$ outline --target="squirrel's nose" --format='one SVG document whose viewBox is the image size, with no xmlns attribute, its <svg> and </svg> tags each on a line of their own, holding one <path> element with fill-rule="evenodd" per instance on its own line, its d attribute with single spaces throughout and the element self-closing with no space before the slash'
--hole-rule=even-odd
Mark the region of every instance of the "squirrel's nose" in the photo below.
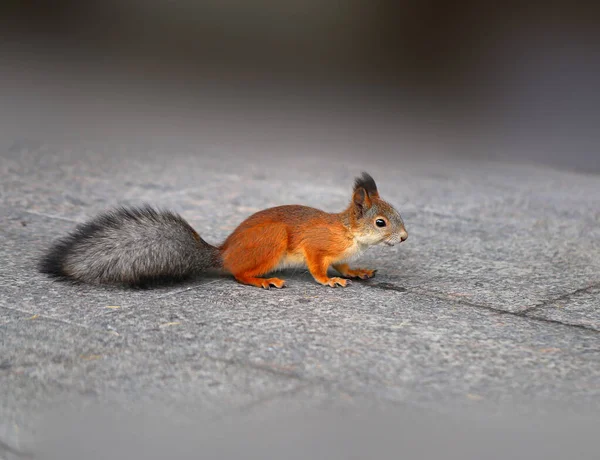
<svg viewBox="0 0 600 460">
<path fill-rule="evenodd" d="M 399 233 L 399 235 L 402 243 L 404 241 L 408 238 L 408 233 L 404 230 Z"/>
</svg>

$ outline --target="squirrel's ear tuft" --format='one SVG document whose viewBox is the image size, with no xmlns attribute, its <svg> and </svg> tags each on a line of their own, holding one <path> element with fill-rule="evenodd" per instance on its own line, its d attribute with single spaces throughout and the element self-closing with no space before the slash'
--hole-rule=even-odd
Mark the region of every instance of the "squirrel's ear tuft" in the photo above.
<svg viewBox="0 0 600 460">
<path fill-rule="evenodd" d="M 357 192 L 360 188 L 365 190 L 369 197 L 378 197 L 378 192 L 376 184 L 373 178 L 367 173 L 363 172 L 361 176 L 355 179 L 354 188 L 354 192 Z"/>
</svg>

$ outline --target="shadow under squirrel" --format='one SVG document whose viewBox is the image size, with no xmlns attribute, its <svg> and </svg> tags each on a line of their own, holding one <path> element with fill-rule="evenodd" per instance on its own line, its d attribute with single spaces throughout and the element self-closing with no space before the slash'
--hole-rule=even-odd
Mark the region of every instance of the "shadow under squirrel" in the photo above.
<svg viewBox="0 0 600 460">
<path fill-rule="evenodd" d="M 219 246 L 210 245 L 179 215 L 147 206 L 115 209 L 77 226 L 73 232 L 53 244 L 40 261 L 39 270 L 54 277 L 93 284 L 120 284 L 137 286 L 182 280 L 211 269 L 216 269 L 233 275 L 238 282 L 262 288 L 283 288 L 286 282 L 278 278 L 264 278 L 260 277 L 278 269 L 305 265 L 316 281 L 322 285 L 346 287 L 349 282 L 346 278 L 368 279 L 374 276 L 377 270 L 350 268 L 347 262 L 370 246 L 382 243 L 393 245 L 407 239 L 408 235 L 399 212 L 380 197 L 374 180 L 369 174 L 365 173 L 355 179 L 352 200 L 348 207 L 340 213 L 328 213 L 311 207 L 296 205 L 279 206 L 260 211 L 250 216 Z M 345 278 L 328 276 L 327 272 L 330 265 Z"/>
</svg>

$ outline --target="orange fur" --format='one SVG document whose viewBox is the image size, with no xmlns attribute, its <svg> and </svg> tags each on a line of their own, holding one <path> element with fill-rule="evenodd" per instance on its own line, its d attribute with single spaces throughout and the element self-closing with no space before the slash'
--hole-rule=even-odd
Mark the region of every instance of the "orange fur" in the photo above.
<svg viewBox="0 0 600 460">
<path fill-rule="evenodd" d="M 267 286 L 264 279 L 258 277 L 283 266 L 305 263 L 316 280 L 323 284 L 331 284 L 332 280 L 327 275 L 327 269 L 331 263 L 341 258 L 354 244 L 354 238 L 349 229 L 343 225 L 341 214 L 331 214 L 309 207 L 294 205 L 287 205 L 263 210 L 249 217 L 228 237 L 221 247 L 224 269 L 233 274 L 236 279 L 242 283 L 267 288 L 271 285 L 282 287 L 283 281 L 276 278 L 270 279 Z M 345 280 L 339 280 L 337 284 L 346 285 Z"/>
<path fill-rule="evenodd" d="M 373 238 L 373 231 L 369 229 L 373 221 L 365 222 L 365 214 L 369 212 L 374 215 L 391 216 L 394 211 L 390 205 L 381 199 L 371 178 L 370 187 L 364 188 L 357 183 L 350 206 L 342 213 L 328 213 L 311 207 L 296 205 L 280 206 L 257 212 L 241 223 L 219 248 L 221 254 L 224 270 L 230 273 L 241 283 L 268 289 L 272 286 L 280 288 L 286 284 L 283 280 L 276 278 L 263 278 L 261 277 L 277 269 L 304 264 L 318 283 L 332 287 L 349 285 L 349 280 L 338 277 L 328 277 L 328 267 L 333 266 L 343 277 L 366 279 L 374 276 L 376 270 L 360 269 L 351 269 L 346 262 L 370 245 L 378 243 Z M 389 225 L 388 232 L 406 232 L 402 223 L 400 228 Z M 382 236 L 378 232 L 375 237 L 380 240 Z"/>
</svg>

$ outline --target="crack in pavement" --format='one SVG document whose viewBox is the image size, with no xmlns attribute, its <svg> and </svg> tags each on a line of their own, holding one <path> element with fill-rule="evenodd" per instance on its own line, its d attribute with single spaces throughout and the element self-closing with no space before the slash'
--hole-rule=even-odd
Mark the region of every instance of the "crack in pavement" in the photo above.
<svg viewBox="0 0 600 460">
<path fill-rule="evenodd" d="M 501 315 L 508 315 L 545 323 L 561 325 L 566 327 L 575 328 L 592 332 L 600 333 L 600 331 L 595 328 L 585 325 L 568 323 L 556 320 L 544 318 L 529 314 L 534 308 L 538 308 L 547 304 L 567 298 L 578 293 L 593 289 L 595 287 L 600 286 L 600 283 L 571 292 L 553 300 L 546 301 L 542 304 L 533 306 L 518 312 L 513 312 L 486 305 L 476 303 L 465 300 L 454 298 L 444 294 L 423 290 L 416 290 L 408 289 L 405 291 L 400 291 L 434 298 L 474 308 L 483 309 Z"/>
<path fill-rule="evenodd" d="M 538 309 L 543 308 L 556 302 L 570 299 L 570 298 L 578 295 L 584 293 L 588 292 L 596 288 L 600 287 L 600 281 L 599 283 L 595 283 L 586 287 L 578 289 L 574 291 L 567 293 L 555 298 L 544 301 L 538 304 L 527 308 L 522 311 L 523 314 L 528 314 Z"/>
</svg>

